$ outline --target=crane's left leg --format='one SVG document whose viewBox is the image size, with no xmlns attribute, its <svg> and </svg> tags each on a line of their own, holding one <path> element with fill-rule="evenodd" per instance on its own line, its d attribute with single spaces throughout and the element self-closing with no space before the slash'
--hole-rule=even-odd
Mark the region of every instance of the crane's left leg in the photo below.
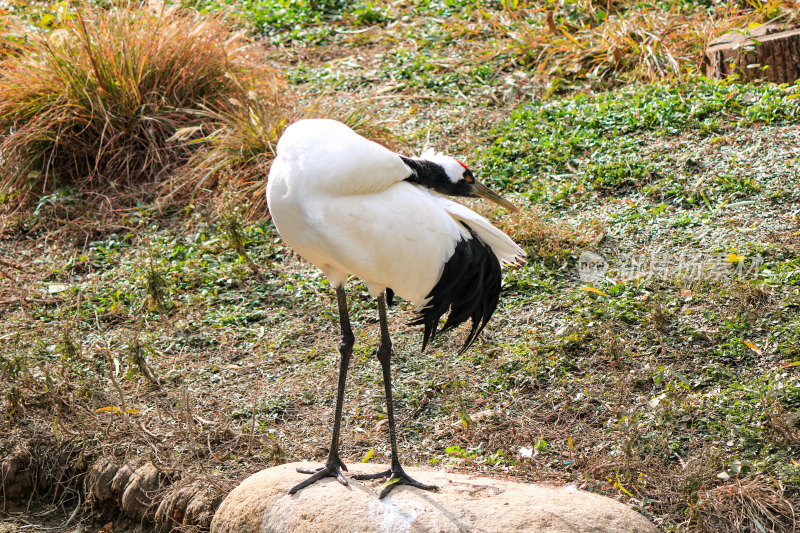
<svg viewBox="0 0 800 533">
<path fill-rule="evenodd" d="M 407 485 L 426 490 L 439 490 L 436 486 L 423 484 L 413 479 L 405 473 L 399 461 L 397 449 L 395 424 L 393 410 L 390 363 L 392 354 L 392 347 L 387 324 L 385 298 L 382 294 L 378 299 L 378 307 L 381 331 L 381 338 L 377 356 L 382 367 L 384 385 L 386 398 L 392 457 L 391 462 L 391 469 L 377 474 L 366 474 L 354 475 L 354 479 L 369 479 L 390 478 L 378 497 L 383 498 L 390 493 L 393 488 L 398 485 Z"/>
<path fill-rule="evenodd" d="M 328 460 L 324 466 L 314 469 L 296 468 L 299 473 L 313 474 L 308 478 L 290 489 L 289 494 L 293 494 L 305 487 L 325 477 L 335 477 L 340 484 L 347 486 L 348 482 L 342 474 L 342 470 L 347 471 L 347 468 L 339 457 L 339 438 L 345 390 L 346 377 L 354 343 L 354 336 L 352 332 L 347 305 L 346 295 L 343 285 L 336 288 L 337 300 L 340 318 L 340 324 L 342 337 L 339 346 L 339 350 L 341 355 L 333 431 Z"/>
</svg>

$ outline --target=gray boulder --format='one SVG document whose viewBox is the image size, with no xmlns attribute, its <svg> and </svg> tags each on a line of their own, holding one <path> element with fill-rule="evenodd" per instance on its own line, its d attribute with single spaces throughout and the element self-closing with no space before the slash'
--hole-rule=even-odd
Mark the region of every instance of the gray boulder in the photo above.
<svg viewBox="0 0 800 533">
<path fill-rule="evenodd" d="M 382 481 L 359 481 L 348 478 L 350 485 L 345 487 L 332 478 L 324 479 L 289 497 L 288 490 L 307 476 L 294 470 L 301 463 L 293 463 L 267 469 L 250 476 L 229 494 L 216 511 L 211 526 L 211 533 L 283 533 L 382 532 L 389 533 L 412 532 L 476 532 L 597 533 L 655 533 L 659 531 L 646 518 L 616 500 L 573 488 L 521 483 L 506 480 L 406 467 L 407 473 L 418 481 L 439 486 L 439 492 L 430 492 L 404 486 L 397 487 L 383 500 L 378 498 Z M 384 470 L 385 466 L 369 464 L 352 464 L 350 473 L 374 473 Z"/>
</svg>

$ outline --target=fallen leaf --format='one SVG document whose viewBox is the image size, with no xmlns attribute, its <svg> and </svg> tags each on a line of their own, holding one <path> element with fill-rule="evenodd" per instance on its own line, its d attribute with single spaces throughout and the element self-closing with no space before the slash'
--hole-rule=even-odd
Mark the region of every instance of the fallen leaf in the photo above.
<svg viewBox="0 0 800 533">
<path fill-rule="evenodd" d="M 744 261 L 745 257 L 738 255 L 734 253 L 729 253 L 726 258 L 725 261 L 729 263 L 737 263 L 737 264 Z"/>
<path fill-rule="evenodd" d="M 692 291 L 687 289 L 681 289 L 680 292 L 681 297 L 684 298 L 690 297 L 692 295 Z"/>
<path fill-rule="evenodd" d="M 367 453 L 364 458 L 361 462 L 363 463 L 367 463 L 374 454 L 374 447 L 367 452 Z"/>
<path fill-rule="evenodd" d="M 123 411 L 117 406 L 106 406 L 99 408 L 94 412 L 99 413 L 103 412 L 118 413 Z M 131 408 L 126 408 L 125 413 L 134 415 L 138 415 L 141 411 L 139 409 Z"/>
<path fill-rule="evenodd" d="M 584 291 L 591 292 L 604 296 L 608 296 L 603 292 L 593 287 L 586 286 L 582 286 L 578 289 Z"/>
<path fill-rule="evenodd" d="M 746 341 L 743 341 L 745 345 L 760 356 L 764 354 L 763 353 L 762 350 L 752 343 L 748 341 L 744 340 Z"/>
</svg>

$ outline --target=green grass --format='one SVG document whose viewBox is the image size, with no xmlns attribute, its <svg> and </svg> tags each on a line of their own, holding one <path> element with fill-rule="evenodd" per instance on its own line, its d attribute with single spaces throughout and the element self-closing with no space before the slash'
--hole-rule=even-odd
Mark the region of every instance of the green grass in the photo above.
<svg viewBox="0 0 800 533">
<path fill-rule="evenodd" d="M 681 185 L 674 158 L 645 152 L 646 146 L 659 138 L 666 139 L 688 133 L 697 138 L 712 138 L 755 124 L 800 121 L 800 95 L 796 86 L 743 86 L 738 84 L 698 81 L 681 84 L 632 86 L 611 92 L 554 98 L 523 106 L 495 131 L 492 146 L 482 152 L 483 171 L 499 187 L 519 191 L 534 201 L 543 200 L 562 205 L 564 194 L 575 184 L 613 194 L 649 186 L 666 192 L 666 198 L 682 197 L 689 204 L 700 205 L 704 198 L 692 195 Z M 758 187 L 748 180 L 719 177 L 713 193 L 741 190 L 751 192 Z"/>
<path fill-rule="evenodd" d="M 253 33 L 263 35 L 275 44 L 301 44 L 308 46 L 321 44 L 330 40 L 335 35 L 338 23 L 346 22 L 356 27 L 383 24 L 386 20 L 386 15 L 379 3 L 370 1 L 352 2 L 341 0 L 325 0 L 314 2 L 295 0 L 249 0 L 241 2 L 234 2 L 223 0 L 207 0 L 199 2 L 186 2 L 207 13 L 225 12 L 245 22 Z"/>
</svg>

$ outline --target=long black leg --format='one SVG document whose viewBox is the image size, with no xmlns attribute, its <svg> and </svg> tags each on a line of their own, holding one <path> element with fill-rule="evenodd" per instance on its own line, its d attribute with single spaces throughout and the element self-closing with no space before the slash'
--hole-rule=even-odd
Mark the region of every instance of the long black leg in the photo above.
<svg viewBox="0 0 800 533">
<path fill-rule="evenodd" d="M 325 477 L 334 477 L 343 485 L 349 485 L 341 471 L 347 471 L 347 468 L 341 460 L 338 452 L 341 420 L 343 407 L 346 378 L 354 342 L 354 337 L 349 318 L 346 296 L 343 285 L 336 288 L 341 332 L 341 338 L 339 349 L 341 355 L 338 382 L 334 424 L 332 439 L 328 460 L 325 465 L 316 469 L 310 469 L 298 468 L 296 471 L 313 475 L 290 489 L 289 494 L 293 494 L 305 487 Z"/>
<path fill-rule="evenodd" d="M 388 329 L 386 313 L 385 297 L 381 294 L 378 298 L 378 306 L 381 334 L 380 344 L 377 352 L 377 356 L 381 364 L 387 404 L 387 411 L 392 455 L 391 462 L 391 469 L 377 474 L 364 474 L 352 476 L 357 479 L 368 479 L 389 478 L 379 497 L 383 498 L 390 493 L 393 488 L 398 485 L 407 485 L 426 490 L 438 490 L 436 486 L 423 484 L 409 477 L 404 471 L 399 461 L 396 439 L 396 431 L 393 408 L 390 365 L 392 354 L 392 346 Z"/>
</svg>

